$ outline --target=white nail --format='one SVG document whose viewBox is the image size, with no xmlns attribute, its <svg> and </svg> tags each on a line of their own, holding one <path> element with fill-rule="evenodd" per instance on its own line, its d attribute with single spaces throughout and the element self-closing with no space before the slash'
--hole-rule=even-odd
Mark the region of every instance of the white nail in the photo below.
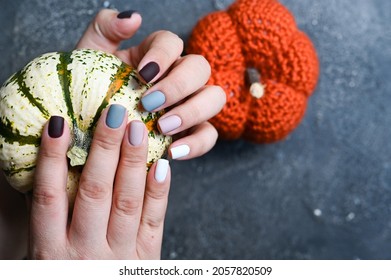
<svg viewBox="0 0 391 280">
<path fill-rule="evenodd" d="M 170 149 L 172 159 L 177 159 L 186 156 L 190 153 L 190 147 L 187 145 L 179 145 L 181 146 L 174 147 Z"/>
<path fill-rule="evenodd" d="M 169 165 L 169 161 L 165 159 L 159 159 L 157 162 L 156 168 L 155 171 L 155 180 L 160 183 L 164 182 L 166 178 L 168 171 Z"/>
</svg>

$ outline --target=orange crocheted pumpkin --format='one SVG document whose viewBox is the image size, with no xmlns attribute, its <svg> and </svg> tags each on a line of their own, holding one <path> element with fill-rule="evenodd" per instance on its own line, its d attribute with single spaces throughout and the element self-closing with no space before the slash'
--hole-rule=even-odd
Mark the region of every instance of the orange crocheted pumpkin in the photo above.
<svg viewBox="0 0 391 280">
<path fill-rule="evenodd" d="M 206 57 L 212 68 L 212 74 L 209 83 L 219 85 L 225 90 L 227 97 L 227 103 L 221 112 L 215 117 L 211 121 L 223 139 L 236 139 L 241 137 L 259 143 L 266 143 L 276 141 L 285 137 L 299 124 L 306 110 L 307 98 L 312 94 L 317 82 L 319 71 L 319 65 L 315 50 L 309 38 L 297 28 L 294 18 L 290 12 L 276 0 L 238 0 L 231 5 L 227 11 L 219 11 L 209 14 L 198 22 L 191 35 L 187 49 L 188 53 L 198 53 Z"/>
</svg>

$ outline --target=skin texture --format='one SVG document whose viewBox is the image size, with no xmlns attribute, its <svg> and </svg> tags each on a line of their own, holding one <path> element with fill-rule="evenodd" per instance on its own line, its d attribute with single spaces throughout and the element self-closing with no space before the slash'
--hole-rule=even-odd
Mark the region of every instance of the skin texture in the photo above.
<svg viewBox="0 0 391 280">
<path fill-rule="evenodd" d="M 68 126 L 65 124 L 63 133 L 54 138 L 48 135 L 48 123 L 44 129 L 37 167 L 34 191 L 25 207 L 24 196 L 11 189 L 2 176 L 0 192 L 0 244 L 13 244 L 0 250 L 0 259 L 20 259 L 27 255 L 28 211 L 31 207 L 29 257 L 37 259 L 159 259 L 160 255 L 164 221 L 168 199 L 171 175 L 169 168 L 157 171 L 156 162 L 151 168 L 147 175 L 145 169 L 147 145 L 146 129 L 142 129 L 143 137 L 131 129 L 131 124 L 123 120 L 119 127 L 111 128 L 106 123 L 107 108 L 102 115 L 95 133 L 89 157 L 83 171 L 73 213 L 68 217 L 67 199 L 65 190 L 67 166 L 65 154 L 69 140 Z M 217 132 L 207 120 L 219 112 L 225 103 L 225 94 L 221 88 L 216 86 L 205 86 L 210 74 L 210 67 L 204 57 L 196 55 L 180 56 L 183 50 L 183 41 L 176 35 L 168 31 L 158 31 L 147 37 L 140 45 L 124 50 L 117 49 L 122 41 L 128 39 L 139 29 L 142 20 L 139 14 L 133 13 L 130 18 L 117 18 L 118 12 L 110 10 L 101 10 L 91 23 L 75 48 L 90 48 L 113 53 L 125 62 L 141 70 L 151 61 L 159 65 L 159 72 L 150 80 L 155 84 L 145 94 L 149 94 L 158 91 L 164 94 L 165 102 L 154 110 L 167 109 L 166 114 L 161 117 L 162 125 L 168 122 L 163 119 L 179 118 L 180 122 L 166 134 L 173 135 L 176 140 L 171 144 L 171 148 L 186 145 L 190 150 L 186 155 L 178 159 L 189 159 L 203 155 L 213 147 L 217 139 Z M 132 138 L 143 139 L 136 146 L 130 143 Z"/>
</svg>

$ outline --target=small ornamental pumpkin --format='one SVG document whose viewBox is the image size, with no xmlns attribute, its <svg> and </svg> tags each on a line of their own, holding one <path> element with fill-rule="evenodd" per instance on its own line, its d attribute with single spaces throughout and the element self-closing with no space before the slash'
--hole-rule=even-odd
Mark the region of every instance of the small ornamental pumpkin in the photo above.
<svg viewBox="0 0 391 280">
<path fill-rule="evenodd" d="M 113 103 L 120 104 L 128 109 L 129 120 L 137 119 L 143 121 L 149 131 L 148 137 L 149 146 L 147 167 L 162 157 L 171 141 L 171 137 L 161 135 L 157 130 L 157 119 L 163 112 L 154 113 L 142 112 L 138 109 L 139 99 L 150 85 L 143 83 L 138 77 L 136 70 L 122 62 L 117 57 L 103 52 L 85 49 L 68 52 L 59 52 L 45 54 L 33 60 L 7 80 L 0 90 L 0 164 L 10 185 L 22 192 L 28 192 L 32 187 L 36 160 L 43 126 L 51 116 L 56 115 L 63 116 L 70 126 L 72 140 L 67 154 L 70 164 L 67 189 L 71 204 L 76 194 L 81 167 L 85 163 L 95 127 L 103 109 Z"/>
<path fill-rule="evenodd" d="M 226 92 L 227 102 L 222 111 L 210 121 L 218 129 L 221 139 L 237 139 L 241 137 L 259 143 L 268 143 L 283 139 L 299 124 L 305 112 L 308 98 L 315 88 L 319 73 L 319 67 L 316 52 L 309 38 L 297 28 L 294 18 L 290 12 L 276 0 L 237 0 L 225 11 L 219 11 L 209 14 L 199 21 L 191 34 L 188 44 L 188 53 L 196 53 L 205 56 L 212 68 L 212 74 L 209 83 L 220 85 Z"/>
</svg>

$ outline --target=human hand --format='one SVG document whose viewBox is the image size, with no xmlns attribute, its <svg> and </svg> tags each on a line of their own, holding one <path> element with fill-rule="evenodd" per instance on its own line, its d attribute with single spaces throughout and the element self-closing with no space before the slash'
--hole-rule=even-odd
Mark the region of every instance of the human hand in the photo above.
<svg viewBox="0 0 391 280">
<path fill-rule="evenodd" d="M 145 169 L 147 136 L 143 125 L 143 143 L 133 146 L 128 138 L 134 135 L 131 127 L 138 122 L 131 122 L 127 129 L 124 121 L 115 130 L 102 120 L 107 118 L 107 110 L 102 115 L 95 133 L 89 156 L 81 177 L 72 217 L 68 216 L 68 204 L 65 190 L 67 169 L 65 155 L 69 138 L 69 128 L 65 124 L 60 137 L 49 137 L 57 118 L 53 118 L 50 125 L 45 126 L 37 165 L 36 178 L 32 201 L 30 254 L 32 258 L 64 259 L 121 259 L 155 259 L 160 257 L 164 218 L 166 209 L 170 177 L 168 162 L 162 159 L 152 166 L 147 176 Z M 102 10 L 91 23 L 76 48 L 90 48 L 113 53 L 125 62 L 137 68 L 142 78 L 147 82 L 153 82 L 154 86 L 147 91 L 141 101 L 144 108 L 149 111 L 156 111 L 165 108 L 169 110 L 159 119 L 158 125 L 162 133 L 172 135 L 177 139 L 170 147 L 170 156 L 175 159 L 188 159 L 202 155 L 213 147 L 217 138 L 217 132 L 207 120 L 219 112 L 225 101 L 225 92 L 218 86 L 205 86 L 210 74 L 210 66 L 203 57 L 196 55 L 180 56 L 183 50 L 183 42 L 179 37 L 169 31 L 159 31 L 150 35 L 138 46 L 123 50 L 118 49 L 121 41 L 130 38 L 141 25 L 141 16 L 136 13 L 120 13 L 110 10 Z"/>
<path fill-rule="evenodd" d="M 44 128 L 38 158 L 35 181 L 31 204 L 30 239 L 30 257 L 34 259 L 156 259 L 160 258 L 164 219 L 166 210 L 170 181 L 170 169 L 167 160 L 162 159 L 152 165 L 150 171 L 146 175 L 147 148 L 148 143 L 147 130 L 141 121 L 132 121 L 127 125 L 127 110 L 120 105 L 111 105 L 108 109 L 104 110 L 95 131 L 88 159 L 83 169 L 72 215 L 68 215 L 69 210 L 66 190 L 67 168 L 66 154 L 70 138 L 69 128 L 62 117 L 52 117 Z"/>
<path fill-rule="evenodd" d="M 112 53 L 125 62 L 137 68 L 141 76 L 148 82 L 155 82 L 154 86 L 147 91 L 141 101 L 146 111 L 156 111 L 164 108 L 169 109 L 158 121 L 159 128 L 163 134 L 173 135 L 175 140 L 169 148 L 169 155 L 174 159 L 188 159 L 200 156 L 209 151 L 214 145 L 218 136 L 216 129 L 207 121 L 221 110 L 225 102 L 226 95 L 219 86 L 204 86 L 210 75 L 210 66 L 203 56 L 195 55 L 180 56 L 183 50 L 183 41 L 176 35 L 168 31 L 157 31 L 146 38 L 140 45 L 123 50 L 119 50 L 120 43 L 133 36 L 140 26 L 142 20 L 140 15 L 136 12 L 129 11 L 118 14 L 115 10 L 104 9 L 100 11 L 88 27 L 85 33 L 75 48 L 91 48 Z"/>
</svg>

